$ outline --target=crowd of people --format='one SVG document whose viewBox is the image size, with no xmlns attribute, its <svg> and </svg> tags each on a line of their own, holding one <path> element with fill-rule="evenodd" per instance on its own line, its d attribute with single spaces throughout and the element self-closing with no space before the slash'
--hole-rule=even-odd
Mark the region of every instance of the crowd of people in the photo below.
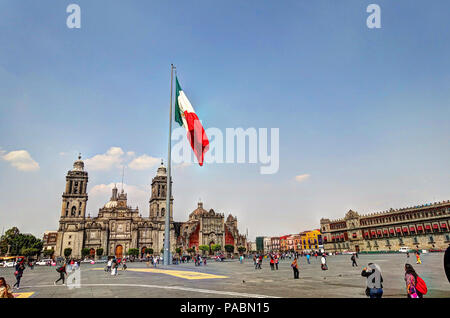
<svg viewBox="0 0 450 318">
<path fill-rule="evenodd" d="M 311 264 L 311 257 L 317 259 L 320 255 L 320 265 L 322 270 L 328 270 L 327 258 L 328 253 L 312 252 L 306 253 L 272 253 L 266 254 L 260 253 L 248 254 L 247 257 L 253 259 L 255 270 L 262 270 L 263 259 L 268 259 L 271 270 L 275 271 L 279 269 L 279 264 L 281 260 L 289 260 L 293 273 L 294 279 L 299 279 L 300 274 L 299 263 L 299 257 L 306 257 L 306 264 Z M 370 262 L 368 265 L 362 268 L 361 276 L 366 278 L 366 295 L 371 298 L 382 298 L 383 294 L 383 277 L 381 268 L 378 264 Z M 418 274 L 411 264 L 406 263 L 404 267 L 404 278 L 406 290 L 406 294 L 408 298 L 422 298 L 427 292 L 427 286 L 425 282 Z M 20 283 L 27 265 L 31 270 L 34 265 L 26 262 L 24 257 L 19 257 L 16 262 L 14 274 L 16 281 L 11 288 L 4 277 L 0 277 L 0 298 L 14 298 L 13 289 L 20 289 Z M 56 270 L 58 273 L 58 278 L 53 284 L 56 285 L 61 281 L 65 285 L 66 276 L 80 268 L 81 261 L 76 259 L 60 260 Z M 117 276 L 119 268 L 126 271 L 128 258 L 122 258 L 110 257 L 106 263 L 105 271 L 113 276 Z M 180 257 L 179 262 L 184 263 L 194 262 L 195 266 L 205 266 L 207 263 L 207 257 L 198 254 L 187 257 Z M 450 246 L 444 255 L 445 270 L 450 283 Z M 151 263 L 154 268 L 162 261 L 162 257 L 147 255 L 147 267 Z M 358 257 L 358 253 L 353 253 L 350 258 L 352 267 L 358 267 L 357 261 Z M 418 250 L 414 252 L 416 259 L 416 264 L 421 265 L 422 261 L 420 257 L 420 253 Z M 239 262 L 244 263 L 244 255 L 240 255 Z M 410 256 L 408 252 L 405 257 L 409 260 Z M 216 257 L 216 260 L 224 260 L 220 257 Z"/>
</svg>

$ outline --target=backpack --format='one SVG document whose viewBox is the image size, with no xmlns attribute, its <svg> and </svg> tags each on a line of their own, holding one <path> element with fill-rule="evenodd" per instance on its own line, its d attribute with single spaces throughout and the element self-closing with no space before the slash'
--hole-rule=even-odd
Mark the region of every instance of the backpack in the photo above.
<svg viewBox="0 0 450 318">
<path fill-rule="evenodd" d="M 422 294 L 425 295 L 427 292 L 427 286 L 423 279 L 418 276 L 417 275 L 416 290 L 418 291 Z"/>
<path fill-rule="evenodd" d="M 58 267 L 57 266 L 56 271 L 60 273 L 61 271 L 62 273 L 63 267 L 62 265 Z"/>
</svg>

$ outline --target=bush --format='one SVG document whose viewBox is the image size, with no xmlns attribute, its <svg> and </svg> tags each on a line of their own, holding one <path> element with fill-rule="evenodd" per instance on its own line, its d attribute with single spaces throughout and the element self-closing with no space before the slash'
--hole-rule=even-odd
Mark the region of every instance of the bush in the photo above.
<svg viewBox="0 0 450 318">
<path fill-rule="evenodd" d="M 155 251 L 151 248 L 146 248 L 145 251 L 146 254 L 148 254 L 152 255 L 154 252 Z"/>
<path fill-rule="evenodd" d="M 210 250 L 208 249 L 210 249 L 208 245 L 201 245 L 199 246 L 199 250 L 201 250 L 204 255 L 205 253 L 206 252 Z"/>
<path fill-rule="evenodd" d="M 128 251 L 128 255 L 137 256 L 139 255 L 139 249 L 135 248 L 130 248 Z"/>
<path fill-rule="evenodd" d="M 231 253 L 235 252 L 234 251 L 234 246 L 232 245 L 225 245 L 225 248 L 226 252 Z"/>
<path fill-rule="evenodd" d="M 50 250 L 44 250 L 43 253 L 45 257 L 52 257 L 54 253 L 54 250 L 52 249 L 48 249 Z"/>
<path fill-rule="evenodd" d="M 90 249 L 88 248 L 84 248 L 81 250 L 81 254 L 83 258 L 84 258 L 90 254 Z"/>
<path fill-rule="evenodd" d="M 103 248 L 98 248 L 96 251 L 96 255 L 100 257 L 102 256 L 104 251 Z"/>
<path fill-rule="evenodd" d="M 64 251 L 64 255 L 65 257 L 69 257 L 72 253 L 72 249 L 70 248 L 65 248 Z"/>
</svg>

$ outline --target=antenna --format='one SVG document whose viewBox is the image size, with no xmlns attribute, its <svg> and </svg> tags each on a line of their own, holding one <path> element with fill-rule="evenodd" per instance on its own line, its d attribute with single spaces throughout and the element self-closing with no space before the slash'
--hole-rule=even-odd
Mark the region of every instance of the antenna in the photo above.
<svg viewBox="0 0 450 318">
<path fill-rule="evenodd" d="M 122 176 L 122 191 L 123 193 L 123 188 L 124 174 L 124 167 L 123 165 Z"/>
</svg>

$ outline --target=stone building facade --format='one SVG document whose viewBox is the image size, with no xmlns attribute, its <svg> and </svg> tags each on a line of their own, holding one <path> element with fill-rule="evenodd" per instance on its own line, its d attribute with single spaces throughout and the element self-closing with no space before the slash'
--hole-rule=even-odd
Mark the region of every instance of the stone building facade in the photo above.
<svg viewBox="0 0 450 318">
<path fill-rule="evenodd" d="M 450 243 L 450 235 L 449 231 L 450 221 L 450 200 L 417 206 L 398 209 L 391 209 L 387 211 L 362 215 L 352 210 L 348 211 L 344 218 L 335 220 L 321 219 L 320 223 L 324 246 L 325 250 L 329 252 L 356 251 L 397 251 L 401 247 L 408 247 L 412 249 L 446 249 Z"/>
<path fill-rule="evenodd" d="M 149 202 L 149 217 L 142 217 L 138 208 L 133 208 L 128 205 L 127 196 L 123 189 L 119 193 L 117 187 L 113 188 L 111 198 L 103 207 L 99 209 L 98 216 L 94 217 L 86 216 L 86 204 L 89 196 L 86 191 L 88 179 L 88 174 L 84 169 L 84 164 L 80 156 L 72 168 L 67 174 L 65 191 L 62 196 L 62 206 L 56 245 L 55 256 L 64 256 L 64 250 L 68 248 L 72 249 L 71 257 L 81 257 L 81 251 L 84 247 L 89 249 L 92 257 L 100 247 L 103 251 L 103 255 L 114 255 L 118 257 L 125 255 L 130 248 L 138 248 L 142 254 L 146 248 L 151 248 L 158 254 L 163 247 L 166 206 L 166 184 L 167 180 L 166 169 L 162 163 L 152 181 L 151 188 L 151 196 Z M 171 242 L 175 242 L 175 233 L 173 223 L 173 198 L 171 198 L 170 211 L 171 228 L 170 232 Z"/>
<path fill-rule="evenodd" d="M 167 210 L 166 203 L 166 196 L 167 178 L 166 169 L 162 163 L 151 183 L 151 193 L 149 201 L 149 212 L 148 217 L 142 217 L 138 207 L 133 208 L 128 204 L 127 195 L 122 188 L 120 194 L 116 186 L 112 190 L 111 198 L 99 211 L 97 217 L 86 216 L 88 172 L 84 170 L 84 163 L 79 156 L 72 169 L 67 173 L 65 190 L 62 196 L 62 204 L 55 248 L 55 256 L 64 256 L 64 250 L 69 248 L 72 250 L 71 257 L 80 258 L 82 249 L 89 249 L 89 253 L 93 258 L 97 253 L 98 249 L 103 249 L 103 255 L 120 257 L 125 256 L 130 248 L 137 248 L 142 256 L 147 248 L 152 248 L 155 254 L 160 254 L 164 244 L 165 215 Z M 245 237 L 239 234 L 237 227 L 237 219 L 230 214 L 225 222 L 223 214 L 216 213 L 212 210 L 205 211 L 201 202 L 195 211 L 191 213 L 187 222 L 173 222 L 173 196 L 170 202 L 170 233 L 171 249 L 174 254 L 176 247 L 186 248 L 203 245 L 219 244 L 223 246 L 227 244 L 234 245 L 236 250 L 239 245 L 245 246 Z"/>
<path fill-rule="evenodd" d="M 212 208 L 208 211 L 203 208 L 203 203 L 199 201 L 197 209 L 190 213 L 188 221 L 180 224 L 179 235 L 178 234 L 177 244 L 185 251 L 189 248 L 197 248 L 201 245 L 205 245 L 210 246 L 210 252 L 212 255 L 212 245 L 219 244 L 223 249 L 225 245 L 233 245 L 236 253 L 239 246 L 243 246 L 246 247 L 246 237 L 239 234 L 237 223 L 237 218 L 229 214 L 225 221 L 223 213 L 216 213 Z"/>
</svg>

